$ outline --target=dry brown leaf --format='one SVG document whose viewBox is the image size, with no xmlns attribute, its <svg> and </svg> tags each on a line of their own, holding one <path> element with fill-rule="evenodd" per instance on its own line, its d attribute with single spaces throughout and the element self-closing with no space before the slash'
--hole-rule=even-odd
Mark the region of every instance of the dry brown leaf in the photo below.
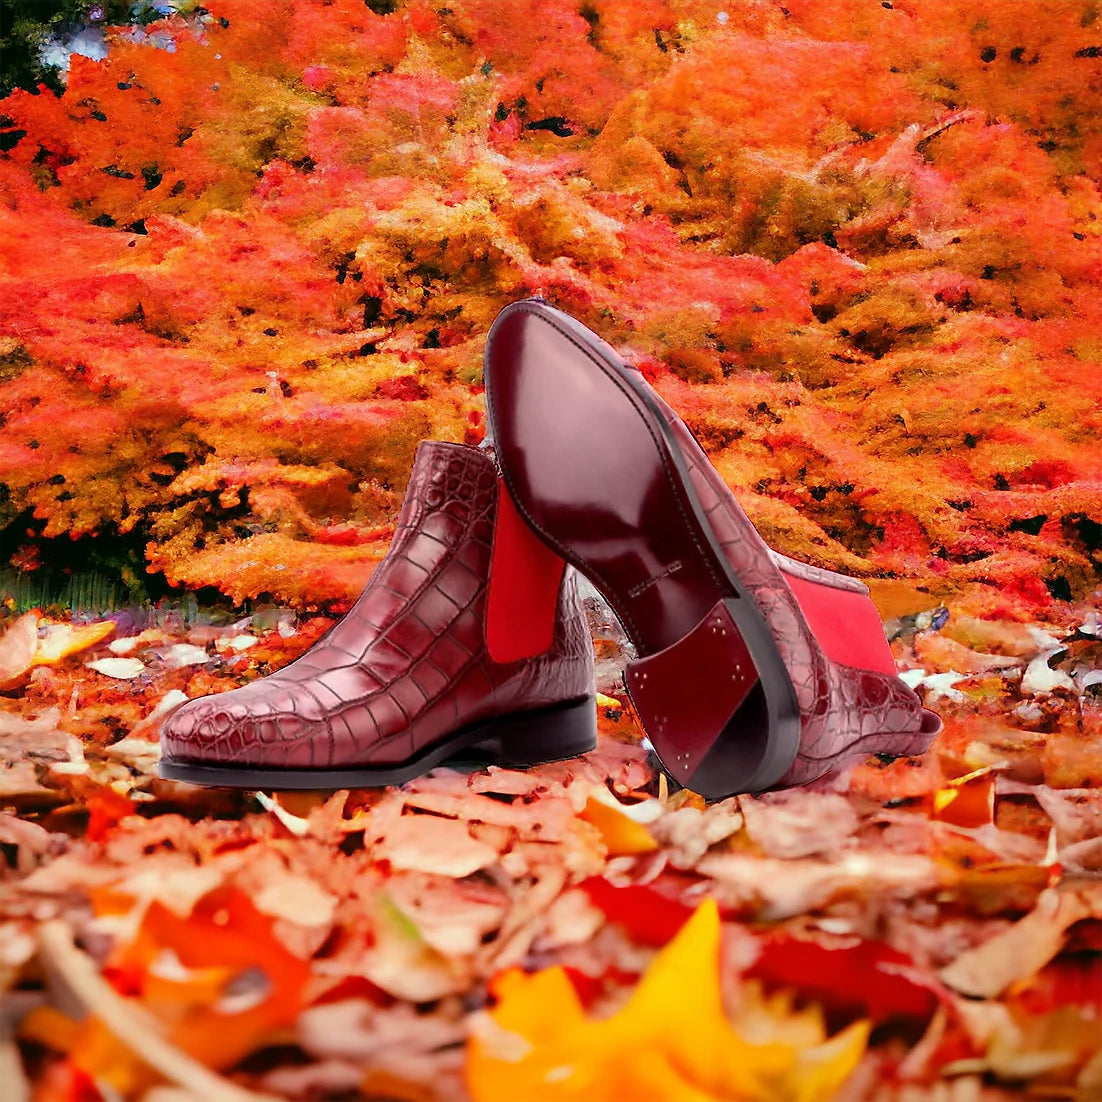
<svg viewBox="0 0 1102 1102">
<path fill-rule="evenodd" d="M 409 872 L 391 878 L 388 882 L 388 891 L 395 904 L 416 927 L 422 940 L 437 952 L 449 956 L 461 956 L 475 953 L 489 934 L 500 927 L 509 904 L 503 888 L 473 880 L 460 882 L 435 875 Z"/>
<path fill-rule="evenodd" d="M 433 786 L 416 785 L 402 795 L 403 805 L 444 816 L 506 827 L 516 831 L 520 837 L 549 842 L 560 840 L 575 827 L 574 811 L 584 807 L 585 799 L 576 810 L 567 799 L 548 795 L 530 802 L 519 799 L 509 803 L 472 792 L 466 785 L 443 784 L 435 777 Z"/>
<path fill-rule="evenodd" d="M 936 632 L 923 632 L 915 636 L 915 653 L 919 662 L 925 669 L 933 671 L 955 671 L 962 674 L 974 674 L 1019 667 L 1022 661 L 1018 658 L 984 653 L 972 649 Z"/>
<path fill-rule="evenodd" d="M 1043 967 L 1061 950 L 1068 927 L 1085 918 L 1102 915 L 1102 892 L 1096 887 L 1088 891 L 1049 889 L 1041 893 L 1036 908 L 1018 922 L 959 957 L 939 972 L 940 978 L 951 987 L 963 994 L 991 999 L 998 998 L 1014 981 L 1031 976 Z"/>
<path fill-rule="evenodd" d="M 541 952 L 560 948 L 570 945 L 580 945 L 590 941 L 606 920 L 603 912 L 593 905 L 587 893 L 579 889 L 570 889 L 559 895 L 546 910 L 544 929 L 534 941 L 533 948 Z"/>
<path fill-rule="evenodd" d="M 472 982 L 472 966 L 468 959 L 440 954 L 422 938 L 415 924 L 388 892 L 380 891 L 374 896 L 372 911 L 372 941 L 355 963 L 355 972 L 395 997 L 415 1003 L 428 1002 L 467 990 Z"/>
<path fill-rule="evenodd" d="M 460 1043 L 466 1037 L 463 1024 L 442 1014 L 419 1013 L 413 1006 L 401 1003 L 383 1009 L 362 998 L 332 1002 L 309 1008 L 301 1014 L 297 1024 L 299 1040 L 305 1050 L 318 1057 L 367 1061 L 385 1053 L 427 1052 Z"/>
<path fill-rule="evenodd" d="M 37 626 L 39 615 L 36 610 L 20 616 L 0 637 L 0 690 L 18 685 L 29 671 L 33 663 L 38 643 Z"/>
<path fill-rule="evenodd" d="M 433 815 L 406 815 L 398 818 L 373 848 L 373 857 L 387 861 L 393 869 L 432 873 L 455 878 L 465 877 L 496 862 L 499 856 L 498 850 L 472 837 L 465 822 Z"/>
<path fill-rule="evenodd" d="M 1057 636 L 1047 631 L 1040 625 L 1020 623 L 1004 619 L 994 620 L 981 619 L 965 614 L 953 614 L 941 633 L 968 647 L 988 653 L 1024 658 L 1029 658 L 1056 645 L 1059 641 Z"/>
<path fill-rule="evenodd" d="M 880 855 L 852 853 L 838 860 L 758 858 L 749 854 L 710 852 L 699 863 L 697 871 L 715 881 L 714 892 L 721 902 L 731 907 L 749 911 L 766 920 L 778 920 L 816 910 L 838 899 L 854 897 L 870 908 L 882 899 L 906 899 L 931 893 L 941 882 L 938 867 L 931 857 L 900 854 L 887 861 Z"/>
<path fill-rule="evenodd" d="M 48 708 L 29 719 L 17 714 L 0 711 L 0 796 L 9 807 L 35 809 L 52 806 L 65 801 L 65 795 L 42 784 L 37 766 L 44 767 L 50 762 L 69 762 L 72 744 L 71 736 L 59 728 L 60 715 L 57 708 Z"/>
<path fill-rule="evenodd" d="M 770 857 L 797 858 L 820 854 L 833 854 L 847 847 L 859 824 L 853 805 L 841 795 L 824 792 L 810 792 L 797 789 L 757 798 L 743 796 L 739 802 L 747 835 Z"/>
<path fill-rule="evenodd" d="M 566 871 L 561 863 L 543 852 L 546 848 L 534 843 L 518 846 L 503 858 L 502 867 L 516 882 L 514 905 L 504 920 L 498 939 L 484 948 L 486 964 L 496 970 L 518 965 L 525 958 L 535 939 L 546 929 L 548 909 L 566 886 Z M 532 883 L 524 883 L 527 876 L 535 877 Z"/>
<path fill-rule="evenodd" d="M 65 835 L 52 833 L 37 823 L 19 817 L 3 810 L 0 814 L 0 843 L 14 847 L 16 851 L 16 868 L 19 873 L 26 874 L 35 868 L 41 858 L 51 853 L 60 854 L 66 847 L 68 840 Z"/>
<path fill-rule="evenodd" d="M 711 847 L 734 835 L 743 827 L 744 818 L 736 797 L 707 806 L 704 810 L 687 806 L 665 812 L 651 827 L 652 834 L 663 846 L 670 864 L 678 868 L 693 869 Z"/>
<path fill-rule="evenodd" d="M 270 879 L 253 897 L 253 903 L 259 912 L 302 926 L 313 927 L 328 926 L 332 923 L 337 904 L 337 898 L 323 888 L 314 880 L 308 876 L 287 873 Z"/>
</svg>

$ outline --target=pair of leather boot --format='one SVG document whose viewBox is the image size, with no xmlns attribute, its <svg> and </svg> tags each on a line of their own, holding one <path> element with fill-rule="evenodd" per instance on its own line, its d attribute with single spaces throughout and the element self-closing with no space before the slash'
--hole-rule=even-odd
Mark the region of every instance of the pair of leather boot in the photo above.
<svg viewBox="0 0 1102 1102">
<path fill-rule="evenodd" d="M 440 442 L 421 443 L 392 545 L 351 611 L 304 654 L 277 673 L 238 689 L 186 703 L 162 726 L 162 776 L 199 783 L 250 788 L 317 789 L 402 783 L 441 763 L 461 759 L 516 766 L 569 757 L 593 748 L 596 738 L 592 647 L 573 575 L 582 572 L 608 600 L 638 652 L 625 677 L 630 698 L 657 756 L 673 779 L 709 798 L 801 784 L 873 754 L 908 755 L 924 752 L 942 724 L 897 676 L 880 619 L 863 582 L 781 556 L 764 543 L 684 423 L 633 368 L 587 328 L 538 298 L 507 306 L 490 329 L 484 361 L 488 411 L 495 452 Z"/>
</svg>

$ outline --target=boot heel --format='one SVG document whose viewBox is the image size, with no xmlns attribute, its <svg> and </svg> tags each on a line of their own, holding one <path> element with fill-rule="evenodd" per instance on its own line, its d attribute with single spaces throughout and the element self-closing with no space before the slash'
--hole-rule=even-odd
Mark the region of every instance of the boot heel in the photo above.
<svg viewBox="0 0 1102 1102">
<path fill-rule="evenodd" d="M 637 714 L 659 759 L 674 780 L 708 798 L 722 798 L 736 792 L 762 791 L 774 784 L 789 768 L 798 748 L 799 722 L 788 674 L 783 665 L 765 656 L 756 661 L 736 618 L 743 612 L 739 599 L 720 599 L 698 625 L 670 647 L 629 664 L 626 673 L 627 688 Z"/>
<path fill-rule="evenodd" d="M 596 705 L 594 697 L 586 697 L 530 712 L 516 713 L 494 721 L 491 735 L 469 747 L 480 758 L 499 765 L 523 767 L 577 756 L 595 749 L 597 738 Z"/>
</svg>

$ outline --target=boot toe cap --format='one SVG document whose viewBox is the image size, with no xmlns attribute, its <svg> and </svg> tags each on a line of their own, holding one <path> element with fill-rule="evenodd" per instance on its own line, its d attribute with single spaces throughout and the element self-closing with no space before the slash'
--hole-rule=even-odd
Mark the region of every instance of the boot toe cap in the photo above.
<svg viewBox="0 0 1102 1102">
<path fill-rule="evenodd" d="M 303 716 L 280 706 L 282 693 L 273 694 L 265 684 L 265 692 L 249 692 L 253 685 L 190 701 L 182 705 L 163 722 L 160 734 L 162 757 L 174 762 L 264 764 L 284 757 L 306 732 L 308 724 Z"/>
</svg>

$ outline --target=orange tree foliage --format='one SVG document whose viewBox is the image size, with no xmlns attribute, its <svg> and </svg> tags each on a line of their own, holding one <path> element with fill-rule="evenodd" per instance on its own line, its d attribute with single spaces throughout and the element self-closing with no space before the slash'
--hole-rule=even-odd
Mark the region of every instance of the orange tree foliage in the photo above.
<svg viewBox="0 0 1102 1102">
<path fill-rule="evenodd" d="M 16 92 L 0 105 L 11 149 L 0 163 L 0 393 L 0 480 L 8 489 L 7 517 L 33 508 L 36 539 L 119 531 L 147 540 L 148 567 L 178 585 L 216 585 L 236 600 L 262 593 L 306 603 L 352 595 L 382 549 L 414 443 L 424 435 L 476 441 L 482 435 L 481 345 L 500 306 L 537 290 L 594 326 L 642 365 L 693 426 L 765 535 L 788 551 L 851 571 L 990 584 L 993 601 L 1032 612 L 1053 593 L 1084 592 L 1096 571 L 1102 506 L 1099 430 L 1102 249 L 1102 15 L 1094 0 L 785 1 L 448 0 L 365 4 L 357 0 L 213 0 L 195 17 L 112 31 L 105 62 L 73 57 L 66 94 Z"/>
</svg>

